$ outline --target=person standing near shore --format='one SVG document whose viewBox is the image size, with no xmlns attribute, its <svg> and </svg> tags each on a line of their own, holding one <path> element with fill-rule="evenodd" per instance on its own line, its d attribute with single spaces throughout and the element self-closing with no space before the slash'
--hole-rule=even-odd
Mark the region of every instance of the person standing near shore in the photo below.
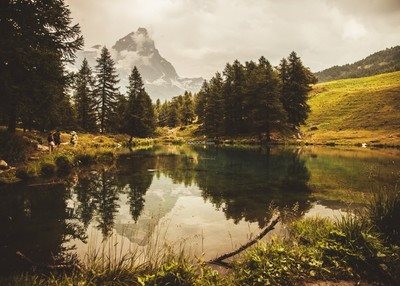
<svg viewBox="0 0 400 286">
<path fill-rule="evenodd" d="M 53 138 L 54 136 L 54 142 L 57 147 L 59 147 L 61 143 L 61 134 L 59 130 L 57 129 L 56 133 L 55 131 Z"/>
<path fill-rule="evenodd" d="M 74 131 L 71 132 L 71 136 L 70 143 L 74 146 L 76 146 L 78 141 L 78 137 L 76 132 Z"/>
<path fill-rule="evenodd" d="M 48 135 L 47 140 L 48 142 L 49 152 L 52 153 L 54 149 L 55 144 L 54 140 L 54 136 L 52 132 L 51 131 Z"/>
</svg>

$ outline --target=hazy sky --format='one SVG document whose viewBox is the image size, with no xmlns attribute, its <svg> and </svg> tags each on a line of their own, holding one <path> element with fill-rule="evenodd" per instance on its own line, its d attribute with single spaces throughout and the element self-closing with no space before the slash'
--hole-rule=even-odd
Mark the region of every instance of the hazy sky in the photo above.
<svg viewBox="0 0 400 286">
<path fill-rule="evenodd" d="M 172 63 L 181 77 L 202 76 L 209 79 L 216 71 L 221 71 L 226 63 L 238 59 L 243 62 L 247 60 L 256 60 L 263 54 L 274 66 L 294 49 L 302 58 L 304 63 L 314 71 L 358 60 L 376 51 L 400 44 L 400 0 L 203 0 L 66 0 L 70 7 L 74 21 L 80 23 L 86 48 L 97 44 L 104 44 L 110 47 L 120 38 L 140 27 L 147 28 L 162 56 Z"/>
</svg>

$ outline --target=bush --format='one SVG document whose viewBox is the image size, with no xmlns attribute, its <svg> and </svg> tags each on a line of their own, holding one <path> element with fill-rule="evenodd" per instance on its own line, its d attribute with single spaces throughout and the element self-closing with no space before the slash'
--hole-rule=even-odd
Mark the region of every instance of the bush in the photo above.
<svg viewBox="0 0 400 286">
<path fill-rule="evenodd" d="M 29 170 L 25 167 L 21 167 L 16 170 L 16 177 L 22 180 L 27 180 L 31 178 L 35 177 L 35 174 L 34 174 Z"/>
<path fill-rule="evenodd" d="M 86 166 L 93 164 L 96 162 L 96 156 L 92 154 L 84 153 L 80 153 L 75 156 L 75 162 L 78 164 Z"/>
<path fill-rule="evenodd" d="M 378 192 L 369 203 L 366 208 L 367 215 L 373 224 L 379 232 L 383 234 L 386 239 L 392 243 L 400 245 L 400 192 L 395 190 L 391 192 Z"/>
<path fill-rule="evenodd" d="M 29 142 L 21 136 L 17 134 L 13 134 L 6 131 L 0 131 L 0 159 L 3 159 L 9 163 L 16 163 L 25 161 L 28 157 L 30 146 Z"/>
<path fill-rule="evenodd" d="M 98 155 L 98 161 L 102 163 L 104 163 L 113 162 L 115 159 L 115 154 L 111 151 L 105 151 L 107 152 L 103 152 Z"/>
<path fill-rule="evenodd" d="M 240 285 L 296 285 L 308 280 L 369 280 L 398 286 L 400 269 L 400 257 L 399 248 L 391 247 L 385 244 L 378 233 L 374 231 L 369 220 L 358 216 L 348 215 L 335 222 L 325 219 L 318 218 L 304 219 L 294 222 L 289 228 L 290 236 L 286 239 L 274 240 L 266 244 L 262 243 L 244 253 L 241 259 L 236 262 L 234 269 L 235 280 Z"/>
<path fill-rule="evenodd" d="M 51 176 L 55 174 L 56 170 L 56 165 L 54 163 L 46 162 L 41 165 L 41 174 L 44 176 Z"/>
<path fill-rule="evenodd" d="M 56 156 L 55 163 L 57 167 L 57 171 L 62 174 L 67 174 L 71 172 L 73 166 L 73 162 L 72 161 L 68 156 L 64 155 L 61 155 L 57 157 Z"/>
<path fill-rule="evenodd" d="M 138 281 L 140 285 L 147 286 L 168 285 L 183 286 L 190 286 L 195 284 L 196 278 L 195 268 L 188 263 L 184 262 L 171 261 L 164 264 L 153 274 L 149 274 L 142 276 L 138 277 Z"/>
</svg>

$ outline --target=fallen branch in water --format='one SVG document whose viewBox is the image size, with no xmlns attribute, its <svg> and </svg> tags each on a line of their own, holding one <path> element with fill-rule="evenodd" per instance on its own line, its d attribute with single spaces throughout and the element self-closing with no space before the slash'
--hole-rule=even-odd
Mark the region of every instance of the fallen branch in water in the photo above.
<svg viewBox="0 0 400 286">
<path fill-rule="evenodd" d="M 274 229 L 276 225 L 280 220 L 279 216 L 271 222 L 261 233 L 252 240 L 245 244 L 240 247 L 234 251 L 224 254 L 214 259 L 207 262 L 207 263 L 220 265 L 226 267 L 230 267 L 228 263 L 222 261 L 224 260 L 238 254 L 244 250 L 251 246 L 260 240 L 268 233 Z"/>
</svg>

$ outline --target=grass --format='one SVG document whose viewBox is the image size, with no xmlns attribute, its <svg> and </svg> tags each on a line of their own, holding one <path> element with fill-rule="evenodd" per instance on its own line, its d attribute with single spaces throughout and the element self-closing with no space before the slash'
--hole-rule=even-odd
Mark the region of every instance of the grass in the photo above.
<svg viewBox="0 0 400 286">
<path fill-rule="evenodd" d="M 364 281 L 386 285 L 397 285 L 400 281 L 400 243 L 398 239 L 393 241 L 387 239 L 398 227 L 399 214 L 398 210 L 398 190 L 392 190 L 397 199 L 397 203 L 389 203 L 389 193 L 375 197 L 364 210 L 334 220 L 326 218 L 314 217 L 295 220 L 288 224 L 286 235 L 275 237 L 267 242 L 262 242 L 248 249 L 233 260 L 232 269 L 221 274 L 201 260 L 189 259 L 182 248 L 177 251 L 173 247 L 155 248 L 157 242 L 146 251 L 139 253 L 134 250 L 124 254 L 112 250 L 118 243 L 112 240 L 108 241 L 110 252 L 93 251 L 80 267 L 70 272 L 58 272 L 47 274 L 26 274 L 0 279 L 0 285 L 152 285 L 203 285 L 301 285 L 323 281 L 350 281 L 357 283 Z M 385 221 L 385 228 L 381 228 L 381 221 Z M 141 254 L 145 255 L 146 259 L 140 259 Z M 377 215 L 382 220 L 376 221 Z"/>
<path fill-rule="evenodd" d="M 0 133 L 0 142 L 5 143 L 0 146 L 0 155 L 4 158 L 15 158 L 16 160 L 9 160 L 16 167 L 5 172 L 0 173 L 0 183 L 12 183 L 33 178 L 38 176 L 49 177 L 55 175 L 65 175 L 72 171 L 74 167 L 85 166 L 97 163 L 112 163 L 119 153 L 127 151 L 122 147 L 126 147 L 130 136 L 124 135 L 101 135 L 82 133 L 78 133 L 78 142 L 77 146 L 72 146 L 69 142 L 70 135 L 67 133 L 62 133 L 61 137 L 63 144 L 56 148 L 53 152 L 36 150 L 36 145 L 46 142 L 46 135 L 38 132 L 23 132 L 19 129 L 16 134 L 10 135 L 4 131 Z M 148 138 L 135 138 L 129 147 L 134 148 L 139 148 L 145 146 L 149 146 L 154 143 L 154 139 Z"/>
<path fill-rule="evenodd" d="M 314 86 L 308 102 L 311 108 L 311 112 L 306 124 L 302 129 L 306 136 L 304 140 L 311 143 L 321 143 L 334 142 L 338 144 L 358 144 L 365 143 L 373 145 L 400 145 L 400 71 L 368 77 L 353 79 L 347 79 L 321 83 Z"/>
</svg>

